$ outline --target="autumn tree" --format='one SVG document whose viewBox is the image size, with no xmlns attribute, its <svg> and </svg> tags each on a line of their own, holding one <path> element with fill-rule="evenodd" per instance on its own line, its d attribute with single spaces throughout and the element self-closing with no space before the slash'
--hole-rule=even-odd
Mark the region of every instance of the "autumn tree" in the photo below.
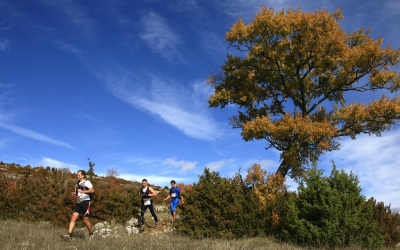
<svg viewBox="0 0 400 250">
<path fill-rule="evenodd" d="M 253 192 L 260 205 L 259 209 L 264 216 L 262 218 L 258 218 L 259 220 L 264 219 L 267 226 L 265 230 L 267 234 L 275 234 L 280 232 L 283 225 L 283 221 L 282 216 L 286 213 L 288 197 L 292 195 L 287 190 L 285 183 L 284 185 L 285 179 L 279 173 L 275 174 L 268 174 L 266 170 L 263 170 L 259 164 L 255 164 L 250 168 L 248 169 L 246 178 L 244 180 L 245 185 L 249 188 L 248 192 Z"/>
<path fill-rule="evenodd" d="M 272 9 L 261 7 L 260 11 L 248 25 L 240 18 L 226 35 L 226 40 L 231 48 L 235 49 L 235 54 L 228 54 L 227 60 L 222 67 L 222 72 L 211 75 L 208 81 L 214 89 L 214 93 L 209 100 L 210 107 L 224 107 L 231 104 L 237 105 L 239 113 L 231 118 L 232 127 L 242 129 L 242 136 L 245 141 L 254 140 L 266 140 L 267 148 L 274 148 L 281 152 L 281 163 L 277 171 L 284 176 L 290 174 L 292 178 L 303 174 L 305 166 L 318 161 L 323 152 L 340 149 L 340 138 L 350 136 L 353 140 L 359 134 L 378 135 L 395 125 L 400 120 L 400 99 L 396 96 L 391 98 L 383 94 L 379 99 L 366 104 L 353 102 L 347 103 L 348 94 L 359 92 L 364 93 L 381 90 L 390 96 L 400 88 L 400 74 L 392 68 L 399 63 L 400 50 L 389 47 L 381 48 L 383 39 L 374 40 L 369 35 L 369 31 L 363 29 L 347 34 L 338 22 L 343 18 L 341 9 L 330 13 L 322 9 L 313 13 L 303 12 L 299 9 L 276 12 Z"/>
</svg>

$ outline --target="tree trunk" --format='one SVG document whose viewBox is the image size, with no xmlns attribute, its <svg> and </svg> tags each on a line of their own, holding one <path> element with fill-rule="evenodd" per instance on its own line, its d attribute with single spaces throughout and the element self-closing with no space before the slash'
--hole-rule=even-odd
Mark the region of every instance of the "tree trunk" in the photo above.
<svg viewBox="0 0 400 250">
<path fill-rule="evenodd" d="M 282 177 L 286 177 L 286 176 L 289 171 L 290 167 L 286 165 L 285 160 L 282 160 L 282 161 L 279 167 L 278 168 L 276 173 L 280 173 Z"/>
</svg>

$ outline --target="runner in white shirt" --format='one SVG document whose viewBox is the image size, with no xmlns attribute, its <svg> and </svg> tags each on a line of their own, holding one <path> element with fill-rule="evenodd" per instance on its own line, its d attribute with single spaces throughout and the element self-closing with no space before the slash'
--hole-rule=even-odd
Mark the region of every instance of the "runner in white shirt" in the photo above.
<svg viewBox="0 0 400 250">
<path fill-rule="evenodd" d="M 83 217 L 83 221 L 89 231 L 90 239 L 93 237 L 93 231 L 92 226 L 89 220 L 90 212 L 90 194 L 95 192 L 92 183 L 84 178 L 86 174 L 84 170 L 78 170 L 77 175 L 78 182 L 75 187 L 75 191 L 71 194 L 77 198 L 77 203 L 74 208 L 68 230 L 68 234 L 61 237 L 67 240 L 71 239 L 76 220 L 81 214 Z"/>
</svg>

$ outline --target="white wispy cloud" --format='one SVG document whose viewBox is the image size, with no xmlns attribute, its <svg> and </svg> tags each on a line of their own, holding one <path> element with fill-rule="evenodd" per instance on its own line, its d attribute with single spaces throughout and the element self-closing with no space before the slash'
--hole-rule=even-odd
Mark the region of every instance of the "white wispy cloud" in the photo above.
<svg viewBox="0 0 400 250">
<path fill-rule="evenodd" d="M 215 124 L 211 120 L 211 119 L 201 114 L 197 114 L 189 112 L 181 107 L 172 105 L 168 105 L 167 103 L 162 103 L 152 100 L 141 98 L 136 99 L 136 104 L 142 108 L 147 110 L 163 119 L 167 123 L 175 127 L 180 130 L 185 134 L 191 137 L 204 140 L 212 140 L 219 137 L 218 130 Z"/>
<path fill-rule="evenodd" d="M 69 144 L 62 141 L 51 138 L 47 136 L 31 130 L 17 126 L 13 125 L 12 121 L 15 114 L 9 110 L 4 109 L 5 106 L 12 105 L 12 101 L 14 98 L 11 93 L 12 93 L 12 86 L 5 84 L 0 84 L 0 128 L 4 129 L 25 137 L 51 144 L 71 149 L 76 150 L 73 146 Z"/>
<path fill-rule="evenodd" d="M 214 161 L 216 162 L 211 162 L 206 164 L 205 167 L 206 168 L 210 169 L 212 171 L 219 171 L 224 168 L 232 166 L 233 163 L 234 165 L 235 160 L 233 159 L 223 159 L 225 160 Z"/>
<path fill-rule="evenodd" d="M 27 129 L 17 126 L 0 122 L 0 128 L 2 128 L 20 135 L 39 141 L 63 147 L 71 149 L 76 150 L 73 146 L 67 143 L 57 140 L 56 140 L 44 135 L 31 130 Z"/>
<path fill-rule="evenodd" d="M 196 108 L 203 109 L 204 107 L 208 107 L 208 101 L 209 97 L 213 94 L 214 90 L 211 86 L 204 81 L 196 81 L 192 84 L 191 88 L 192 88 L 191 98 L 193 101 L 193 103 Z"/>
<path fill-rule="evenodd" d="M 195 168 L 197 164 L 197 162 L 193 162 L 181 160 L 177 160 L 173 158 L 168 158 L 163 161 L 163 163 L 164 165 L 171 166 L 175 168 L 179 168 L 181 171 L 185 172 L 189 170 L 191 170 Z"/>
<path fill-rule="evenodd" d="M 4 51 L 9 50 L 10 46 L 10 43 L 8 39 L 2 38 L 0 40 L 0 51 Z"/>
<path fill-rule="evenodd" d="M 107 122 L 104 121 L 93 116 L 93 115 L 83 112 L 79 112 L 78 115 L 78 117 L 83 118 L 90 121 L 101 124 L 106 125 L 107 125 Z"/>
<path fill-rule="evenodd" d="M 396 0 L 390 0 L 382 3 L 385 8 L 384 9 L 385 13 L 389 13 L 393 16 L 398 16 L 400 13 L 400 2 Z"/>
<path fill-rule="evenodd" d="M 338 169 L 343 169 L 347 172 L 351 171 L 358 177 L 364 194 L 367 198 L 372 197 L 376 198 L 378 202 L 382 201 L 387 205 L 392 204 L 392 208 L 396 207 L 400 207 L 400 183 L 397 177 L 400 170 L 400 156 L 399 152 L 400 144 L 400 129 L 383 133 L 381 137 L 363 135 L 354 140 L 347 139 L 342 141 L 341 150 L 330 153 L 323 157 L 328 163 L 331 158 L 334 161 Z"/>
<path fill-rule="evenodd" d="M 155 158 L 151 158 L 140 156 L 134 154 L 131 154 L 127 155 L 122 155 L 124 156 L 119 155 L 114 158 L 117 160 L 122 160 L 123 164 L 128 165 L 134 164 L 140 166 L 146 166 L 157 165 L 161 163 L 162 161 L 162 160 Z"/>
<path fill-rule="evenodd" d="M 174 32 L 169 26 L 164 18 L 152 11 L 149 11 L 141 20 L 141 28 L 140 39 L 146 42 L 146 43 L 150 49 L 159 54 L 165 58 L 169 61 L 176 57 L 180 58 L 179 51 L 178 53 L 177 47 L 180 43 L 180 39 L 177 33 Z"/>
<path fill-rule="evenodd" d="M 272 160 L 264 159 L 250 159 L 252 160 L 248 160 L 244 165 L 245 167 L 250 168 L 255 164 L 260 164 L 261 168 L 268 171 L 268 173 L 274 173 L 277 169 L 280 164 L 280 162 Z M 278 157 L 277 159 L 279 159 Z"/>
<path fill-rule="evenodd" d="M 134 83 L 126 77 L 119 78 L 112 76 L 106 78 L 108 87 L 115 96 L 119 99 L 136 108 L 148 111 L 160 118 L 165 122 L 181 131 L 188 136 L 198 139 L 205 140 L 214 140 L 219 138 L 224 135 L 220 125 L 211 118 L 207 113 L 208 109 L 206 102 L 203 107 L 199 107 L 198 102 L 203 102 L 203 96 L 198 93 L 194 94 L 193 89 L 189 90 L 178 86 L 172 82 L 163 81 L 153 77 L 150 86 L 147 84 Z M 193 98 L 196 96 L 202 99 Z M 141 90 L 139 88 L 148 88 Z"/>
<path fill-rule="evenodd" d="M 71 172 L 75 172 L 81 169 L 80 167 L 74 164 L 66 163 L 53 159 L 46 157 L 42 157 L 41 161 L 39 163 L 40 166 L 47 167 L 47 166 L 51 167 L 60 168 L 58 169 L 66 168 L 70 170 Z"/>
<path fill-rule="evenodd" d="M 70 23 L 79 29 L 82 34 L 86 35 L 92 35 L 96 26 L 96 22 L 85 12 L 87 12 L 83 6 L 73 1 L 66 0 L 61 0 L 59 1 L 44 1 L 44 3 L 61 12 L 67 19 Z"/>
<path fill-rule="evenodd" d="M 71 44 L 70 44 L 65 41 L 61 39 L 55 39 L 54 42 L 57 47 L 61 50 L 66 51 L 66 52 L 74 54 L 79 57 L 83 57 L 80 55 L 82 54 L 80 49 L 79 49 L 75 46 Z"/>
</svg>

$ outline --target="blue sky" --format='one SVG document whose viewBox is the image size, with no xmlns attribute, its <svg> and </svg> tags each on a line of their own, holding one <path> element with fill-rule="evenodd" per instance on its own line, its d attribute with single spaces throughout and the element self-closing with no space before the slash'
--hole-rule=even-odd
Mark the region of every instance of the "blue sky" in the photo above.
<svg viewBox="0 0 400 250">
<path fill-rule="evenodd" d="M 88 168 L 88 157 L 95 163 L 95 173 L 106 176 L 108 168 L 116 170 L 123 179 L 134 180 L 148 179 L 151 184 L 165 186 L 172 179 L 189 184 L 197 181 L 205 166 L 217 171 L 223 176 L 229 177 L 240 169 L 243 173 L 256 162 L 269 172 L 275 172 L 279 164 L 279 152 L 265 149 L 266 144 L 262 141 L 243 142 L 239 130 L 232 129 L 227 119 L 235 113 L 236 108 L 208 109 L 207 99 L 213 90 L 205 83 L 208 75 L 219 71 L 228 53 L 232 53 L 224 39 L 225 34 L 240 16 L 248 23 L 263 5 L 277 10 L 300 7 L 304 11 L 312 11 L 323 8 L 329 11 L 341 8 L 345 16 L 341 23 L 348 33 L 362 27 L 371 29 L 371 37 L 384 37 L 384 45 L 399 48 L 400 1 L 394 0 L 368 1 L 335 0 L 330 1 L 240 0 L 143 0 L 139 1 L 121 0 L 83 1 L 61 0 L 0 0 L 0 161 L 22 165 L 64 167 L 74 171 Z M 394 129 L 378 137 L 361 136 L 356 140 L 343 139 L 341 150 L 324 155 L 319 165 L 330 173 L 331 160 L 335 160 L 337 167 L 358 175 L 365 195 L 400 208 L 400 183 L 396 177 L 400 169 L 400 129 Z M 352 100 L 360 102 L 381 96 L 378 92 L 375 96 L 351 96 Z M 289 179 L 288 184 L 295 187 Z"/>
</svg>

